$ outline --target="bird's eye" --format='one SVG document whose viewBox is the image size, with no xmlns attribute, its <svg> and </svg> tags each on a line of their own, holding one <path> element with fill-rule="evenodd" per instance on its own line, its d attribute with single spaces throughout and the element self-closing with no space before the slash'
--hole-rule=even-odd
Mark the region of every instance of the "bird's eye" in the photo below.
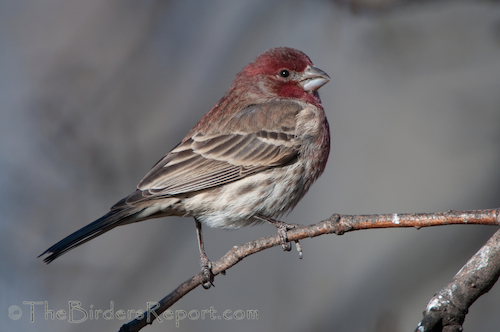
<svg viewBox="0 0 500 332">
<path fill-rule="evenodd" d="M 284 78 L 285 78 L 289 77 L 290 73 L 288 70 L 284 69 L 282 69 L 279 73 L 280 76 Z"/>
</svg>

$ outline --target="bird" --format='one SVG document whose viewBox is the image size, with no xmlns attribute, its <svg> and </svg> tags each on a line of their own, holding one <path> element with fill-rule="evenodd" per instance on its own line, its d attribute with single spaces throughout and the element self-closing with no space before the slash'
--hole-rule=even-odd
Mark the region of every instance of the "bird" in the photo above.
<svg viewBox="0 0 500 332">
<path fill-rule="evenodd" d="M 47 264 L 71 250 L 116 227 L 149 219 L 171 216 L 194 217 L 200 254 L 200 263 L 205 280 L 202 287 L 209 288 L 213 280 L 210 261 L 205 253 L 202 235 L 202 224 L 209 227 L 231 229 L 267 222 L 277 227 L 283 249 L 291 250 L 285 232 L 294 227 L 275 219 L 292 210 L 309 189 L 312 183 L 323 173 L 330 152 L 330 134 L 329 125 L 317 90 L 331 80 L 324 71 L 314 66 L 309 57 L 301 51 L 287 47 L 277 47 L 268 50 L 258 56 L 238 73 L 225 94 L 202 118 L 172 150 L 157 162 L 138 184 L 136 190 L 113 205 L 105 215 L 54 244 L 41 254 Z"/>
</svg>

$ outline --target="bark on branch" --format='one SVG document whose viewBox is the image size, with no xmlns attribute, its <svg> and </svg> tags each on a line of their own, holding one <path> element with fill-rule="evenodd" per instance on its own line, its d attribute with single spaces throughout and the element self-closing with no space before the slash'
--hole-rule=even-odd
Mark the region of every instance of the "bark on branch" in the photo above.
<svg viewBox="0 0 500 332">
<path fill-rule="evenodd" d="M 297 225 L 297 227 L 287 232 L 288 241 L 297 241 L 309 237 L 314 237 L 327 234 L 334 234 L 341 235 L 347 232 L 364 229 L 402 227 L 414 227 L 418 229 L 424 227 L 457 224 L 463 224 L 500 225 L 500 209 L 491 209 L 489 210 L 457 211 L 451 211 L 440 213 L 418 214 L 354 215 L 332 215 L 329 219 L 307 226 Z M 204 282 L 203 274 L 200 272 L 180 285 L 163 299 L 140 319 L 136 319 L 122 326 L 120 332 L 127 332 L 138 331 L 156 319 L 162 319 L 161 314 L 185 295 L 200 285 Z M 212 263 L 212 271 L 215 276 L 230 268 L 246 257 L 261 251 L 281 244 L 278 234 L 258 239 L 239 246 L 235 246 L 217 261 Z M 496 277 L 489 276 L 490 287 L 481 292 L 456 292 L 457 302 L 461 301 L 460 307 L 461 312 L 467 312 L 467 308 L 482 294 L 491 288 L 494 283 L 498 278 L 498 272 L 500 265 L 488 264 L 487 268 L 481 266 L 480 271 L 484 270 L 484 276 L 487 280 L 487 271 L 492 273 L 496 265 Z M 499 241 L 491 244 L 489 253 L 500 254 Z M 454 278 L 468 271 L 467 265 Z M 474 265 L 470 264 L 470 268 L 478 267 L 483 265 Z M 431 308 L 430 312 L 434 314 L 438 311 Z M 424 328 L 428 325 L 421 324 L 418 328 Z M 499 232 L 494 234 L 499 238 Z M 438 330 L 428 330 L 424 331 L 440 331 Z M 490 262 L 488 257 L 485 262 Z M 483 255 L 489 256 L 483 251 Z M 478 274 L 471 273 L 476 277 Z M 473 285 L 477 285 L 477 280 Z"/>
<path fill-rule="evenodd" d="M 455 276 L 449 284 L 435 295 L 429 302 L 424 313 L 424 317 L 417 327 L 416 332 L 436 332 L 434 331 L 454 332 L 462 331 L 462 325 L 469 308 L 477 298 L 490 290 L 500 276 L 500 229 L 486 243 L 462 268 Z"/>
</svg>

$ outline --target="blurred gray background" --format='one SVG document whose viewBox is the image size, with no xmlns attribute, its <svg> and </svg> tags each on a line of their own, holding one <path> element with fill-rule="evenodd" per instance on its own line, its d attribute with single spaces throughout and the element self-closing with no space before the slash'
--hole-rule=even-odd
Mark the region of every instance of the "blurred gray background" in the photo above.
<svg viewBox="0 0 500 332">
<path fill-rule="evenodd" d="M 0 270 L 1 318 L 3 331 L 117 331 L 126 320 L 100 318 L 73 325 L 67 320 L 45 319 L 44 305 L 36 306 L 32 324 L 24 301 L 47 301 L 49 310 L 68 309 L 68 301 L 80 301 L 83 309 L 109 309 L 112 300 L 115 310 L 145 309 L 147 301 L 157 301 L 199 270 L 194 220 L 179 218 L 159 219 L 118 228 L 65 255 L 48 266 L 36 257 L 46 248 L 107 212 L 110 206 L 130 192 L 155 162 L 177 144 L 202 115 L 221 97 L 238 71 L 260 53 L 274 46 L 289 46 L 302 50 L 333 79 L 319 91 L 331 126 L 332 145 L 330 159 L 324 174 L 284 222 L 311 224 L 327 218 L 333 213 L 360 214 L 422 212 L 499 207 L 500 115 L 500 3 L 491 1 L 362 1 L 350 6 L 341 1 L 151 1 L 118 1 L 4 0 L 0 2 L 0 210 Z M 421 229 L 372 230 L 303 240 L 304 259 L 276 248 L 251 256 L 215 279 L 216 287 L 206 291 L 200 287 L 174 305 L 173 310 L 199 311 L 213 307 L 219 316 L 226 310 L 259 310 L 258 320 L 192 320 L 156 322 L 143 331 L 198 331 L 202 329 L 224 331 L 414 331 L 431 296 L 442 288 L 497 228 L 484 226 L 450 226 Z M 204 228 L 207 253 L 215 261 L 232 246 L 277 232 L 270 225 L 230 231 Z M 472 305 L 465 323 L 465 331 L 498 331 L 500 327 L 500 284 Z M 17 321 L 8 318 L 8 307 L 19 306 L 23 314 Z"/>
</svg>

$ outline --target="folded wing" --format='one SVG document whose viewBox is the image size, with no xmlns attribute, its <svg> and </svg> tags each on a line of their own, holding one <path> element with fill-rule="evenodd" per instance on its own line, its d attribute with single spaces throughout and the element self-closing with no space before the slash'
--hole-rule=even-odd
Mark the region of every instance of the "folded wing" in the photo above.
<svg viewBox="0 0 500 332">
<path fill-rule="evenodd" d="M 258 105 L 253 105 L 242 110 L 232 118 L 245 125 L 236 133 L 229 133 L 230 121 L 226 121 L 225 125 L 214 125 L 213 129 L 203 133 L 199 132 L 187 138 L 156 164 L 138 185 L 138 189 L 142 191 L 142 195 L 130 195 L 127 203 L 134 201 L 174 195 L 201 190 L 218 186 L 240 179 L 251 174 L 271 168 L 285 165 L 291 162 L 297 157 L 299 146 L 295 136 L 295 119 L 298 112 L 302 109 L 298 103 L 278 103 L 274 102 Z M 275 112 L 280 112 L 280 117 L 270 115 Z M 272 123 L 269 119 L 274 119 Z"/>
</svg>

